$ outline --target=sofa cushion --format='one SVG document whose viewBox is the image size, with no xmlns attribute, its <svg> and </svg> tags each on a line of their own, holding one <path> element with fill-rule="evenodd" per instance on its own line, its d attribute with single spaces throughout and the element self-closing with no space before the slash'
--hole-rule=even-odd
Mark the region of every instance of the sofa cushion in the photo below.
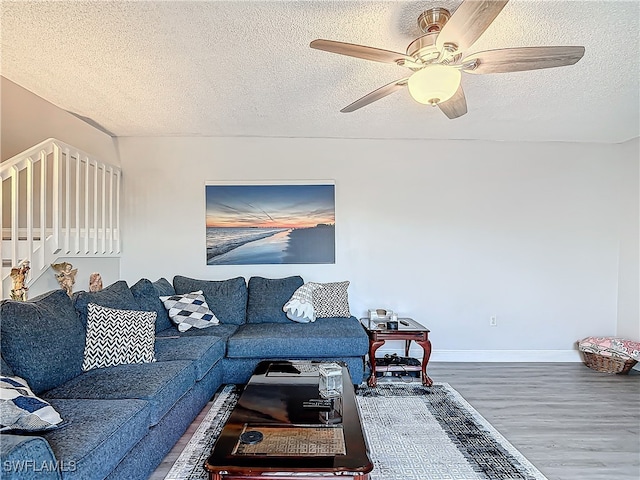
<svg viewBox="0 0 640 480">
<path fill-rule="evenodd" d="M 82 372 L 82 365 L 85 342 L 85 330 L 65 290 L 54 290 L 25 302 L 6 300 L 0 302 L 0 336 L 2 356 L 12 369 L 14 374 L 26 380 L 36 395 L 62 384 L 78 375 Z"/>
<path fill-rule="evenodd" d="M 237 332 L 228 339 L 227 358 L 294 358 L 360 356 L 366 355 L 368 348 L 368 338 L 363 328 L 355 317 L 349 318 L 331 318 L 319 319 L 313 323 L 302 324 L 298 323 L 276 324 L 247 324 L 239 328 Z"/>
<path fill-rule="evenodd" d="M 45 393 L 43 397 L 49 400 L 54 399 L 104 399 L 108 400 L 123 399 L 134 399 L 147 400 L 149 404 L 151 425 L 155 425 L 175 403 L 184 394 L 195 384 L 195 367 L 192 361 L 186 360 L 139 364 L 121 365 L 110 367 L 90 370 L 75 378 L 63 385 Z"/>
<path fill-rule="evenodd" d="M 165 337 L 157 337 L 155 344 L 156 357 L 158 361 L 189 360 L 194 361 L 196 380 L 201 380 L 204 376 L 225 354 L 225 343 L 222 339 L 212 336 L 186 337 L 169 336 Z"/>
<path fill-rule="evenodd" d="M 49 403 L 33 394 L 26 381 L 18 377 L 12 377 L 0 376 L 0 431 L 10 431 L 18 433 L 42 431 L 55 428 L 63 421 L 60 415 Z"/>
<path fill-rule="evenodd" d="M 341 282 L 336 282 L 317 284 L 320 286 L 315 288 L 312 293 L 313 305 L 315 312 L 317 318 L 342 317 L 350 317 L 351 315 L 349 307 L 348 294 L 347 292 L 350 281 L 343 281 Z"/>
<path fill-rule="evenodd" d="M 175 326 L 164 330 L 156 334 L 156 339 L 163 337 L 196 337 L 200 336 L 209 337 L 215 337 L 219 338 L 224 342 L 240 327 L 237 325 L 231 325 L 219 324 L 213 328 L 203 329 L 191 329 L 185 332 L 179 332 Z"/>
<path fill-rule="evenodd" d="M 152 283 L 150 280 L 143 278 L 130 287 L 131 291 L 139 306 L 139 310 L 152 311 L 156 312 L 157 316 L 155 330 L 159 332 L 172 326 L 168 313 L 159 297 L 174 295 L 175 291 L 173 287 L 164 277 Z"/>
<path fill-rule="evenodd" d="M 177 325 L 179 332 L 184 332 L 194 327 L 199 329 L 208 328 L 219 324 L 219 320 L 209 308 L 202 291 L 198 291 L 182 294 L 176 294 L 169 296 L 161 296 L 160 299 L 168 311 L 170 319 Z"/>
<path fill-rule="evenodd" d="M 63 471 L 65 480 L 105 478 L 125 456 L 135 444 L 147 434 L 149 425 L 148 401 L 128 399 L 116 400 L 102 400 L 52 399 L 51 402 L 64 418 L 68 420 L 65 427 L 42 435 L 51 447 Z"/>
<path fill-rule="evenodd" d="M 156 312 L 137 311 L 114 309 L 100 306 L 90 303 L 88 307 L 88 318 L 85 349 L 84 353 L 83 370 L 125 364 L 154 362 L 155 324 Z"/>
<path fill-rule="evenodd" d="M 82 322 L 86 327 L 87 321 L 87 308 L 89 303 L 93 303 L 100 306 L 125 310 L 139 310 L 138 304 L 126 282 L 122 280 L 114 283 L 97 292 L 90 292 L 80 291 L 73 294 L 73 306 L 79 314 Z"/>
<path fill-rule="evenodd" d="M 247 286 L 244 277 L 238 277 L 221 281 L 194 279 L 182 276 L 174 276 L 173 283 L 177 295 L 202 290 L 207 303 L 221 323 L 240 325 L 245 323 L 247 303 Z"/>
<path fill-rule="evenodd" d="M 10 367 L 5 361 L 4 359 L 0 357 L 0 373 L 5 376 L 14 376 L 13 370 Z"/>
<path fill-rule="evenodd" d="M 303 285 L 303 279 L 299 276 L 294 276 L 276 279 L 271 279 L 255 276 L 249 279 L 248 286 L 247 323 L 290 323 L 283 309 L 283 307 L 297 289 Z"/>
</svg>

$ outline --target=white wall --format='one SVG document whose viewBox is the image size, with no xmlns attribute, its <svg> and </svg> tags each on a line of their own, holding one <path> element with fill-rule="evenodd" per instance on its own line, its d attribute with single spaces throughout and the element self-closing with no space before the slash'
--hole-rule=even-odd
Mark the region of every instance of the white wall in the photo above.
<svg viewBox="0 0 640 480">
<path fill-rule="evenodd" d="M 621 195 L 623 199 L 621 213 L 623 220 L 620 226 L 619 290 L 618 295 L 618 317 L 617 334 L 623 337 L 640 340 L 640 302 L 639 298 L 640 284 L 640 193 L 639 185 L 640 173 L 640 139 L 637 138 L 620 146 L 624 153 L 621 157 L 622 161 L 626 162 L 625 169 L 629 173 L 623 179 L 621 190 Z"/>
<path fill-rule="evenodd" d="M 614 335 L 618 327 L 618 292 L 621 226 L 630 214 L 620 205 L 630 197 L 620 193 L 623 183 L 633 175 L 637 189 L 637 149 L 618 145 L 578 144 L 492 143 L 486 142 L 231 138 L 120 138 L 119 142 L 124 181 L 122 277 L 133 283 L 143 276 L 153 280 L 178 274 L 207 279 L 257 275 L 276 278 L 298 273 L 307 281 L 351 280 L 349 291 L 352 313 L 361 317 L 370 307 L 387 307 L 421 321 L 431 329 L 435 360 L 578 360 L 573 343 L 586 335 Z M 334 179 L 336 184 L 336 265 L 310 265 L 205 266 L 204 189 L 205 181 L 234 180 L 299 180 Z M 497 315 L 498 327 L 489 327 L 489 316 Z M 628 305 L 638 298 L 628 292 Z"/>
<path fill-rule="evenodd" d="M 73 287 L 73 292 L 82 290 L 89 291 L 89 277 L 94 272 L 100 273 L 104 286 L 110 285 L 120 279 L 120 258 L 64 257 L 59 257 L 55 263 L 59 263 L 65 261 L 71 263 L 78 271 L 76 277 L 76 281 Z M 55 289 L 59 289 L 60 285 L 55 277 L 55 272 L 49 267 L 33 284 L 29 286 L 28 298 L 32 298 L 39 295 Z"/>
<path fill-rule="evenodd" d="M 142 276 L 153 278 L 180 274 L 213 279 L 257 275 L 277 277 L 300 273 L 307 281 L 351 280 L 350 296 L 353 313 L 362 316 L 369 307 L 387 307 L 424 322 L 431 328 L 435 359 L 521 360 L 526 359 L 573 359 L 572 343 L 583 336 L 616 334 L 640 339 L 639 301 L 638 188 L 640 145 L 638 138 L 622 145 L 489 143 L 467 142 L 280 139 L 124 138 L 120 139 L 124 180 L 123 221 L 124 255 L 120 274 L 117 259 L 67 259 L 80 268 L 77 289 L 85 289 L 89 273 L 100 270 L 106 285 L 121 277 L 133 282 Z M 206 266 L 204 242 L 204 184 L 206 180 L 299 180 L 335 179 L 337 190 L 337 261 L 335 265 Z M 121 163 L 115 139 L 1 76 L 1 161 L 50 137 L 56 137 L 116 165 Z M 30 297 L 57 286 L 54 278 L 46 274 L 30 290 Z M 498 327 L 488 327 L 490 315 L 498 316 Z"/>
<path fill-rule="evenodd" d="M 116 146 L 113 138 L 80 119 L 9 80 L 4 77 L 0 77 L 0 93 L 1 97 L 0 108 L 1 113 L 0 132 L 1 137 L 0 160 L 4 161 L 51 137 L 58 139 L 96 156 L 102 160 L 113 165 L 119 165 Z"/>
<path fill-rule="evenodd" d="M 1 111 L 0 140 L 0 160 L 4 161 L 24 151 L 48 138 L 53 137 L 68 143 L 113 165 L 120 165 L 115 139 L 103 132 L 18 85 L 0 76 Z M 75 290 L 88 290 L 88 276 L 96 270 L 101 273 L 105 286 L 120 278 L 120 258 L 61 258 L 58 261 L 68 261 L 78 268 Z M 52 272 L 46 272 L 30 285 L 28 296 L 31 298 L 59 286 Z M 9 199 L 10 189 L 2 190 Z M 10 280 L 6 284 L 11 285 Z"/>
</svg>

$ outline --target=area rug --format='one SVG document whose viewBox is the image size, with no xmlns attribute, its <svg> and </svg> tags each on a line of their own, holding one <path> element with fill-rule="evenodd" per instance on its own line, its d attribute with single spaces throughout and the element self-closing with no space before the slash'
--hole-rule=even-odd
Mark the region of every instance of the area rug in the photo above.
<svg viewBox="0 0 640 480">
<path fill-rule="evenodd" d="M 430 389 L 418 383 L 380 383 L 375 387 L 360 386 L 357 393 L 357 399 L 374 469 L 370 475 L 371 480 L 545 480 L 544 476 L 455 390 L 446 383 L 435 383 Z M 167 476 L 164 480 L 203 480 L 208 477 L 202 466 L 238 398 L 238 389 L 232 385 L 227 385 L 222 390 Z"/>
</svg>

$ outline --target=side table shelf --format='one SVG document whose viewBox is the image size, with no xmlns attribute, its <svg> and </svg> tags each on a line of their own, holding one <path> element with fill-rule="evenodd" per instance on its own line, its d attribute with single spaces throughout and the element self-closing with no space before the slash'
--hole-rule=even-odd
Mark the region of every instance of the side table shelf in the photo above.
<svg viewBox="0 0 640 480">
<path fill-rule="evenodd" d="M 425 327 L 411 318 L 403 318 L 399 319 L 399 328 L 395 330 L 386 329 L 386 323 L 374 323 L 370 325 L 369 318 L 361 318 L 360 321 L 367 333 L 369 338 L 369 361 L 371 365 L 371 374 L 368 380 L 368 385 L 372 387 L 377 385 L 375 352 L 388 340 L 405 340 L 405 356 L 408 356 L 410 342 L 413 341 L 422 347 L 423 351 L 423 356 L 420 370 L 421 372 L 422 384 L 426 386 L 431 386 L 433 382 L 427 375 L 427 367 L 431 352 L 431 343 L 428 337 L 430 331 Z M 388 371 L 389 367 L 385 367 L 379 371 Z M 408 370 L 416 367 L 407 367 Z"/>
</svg>

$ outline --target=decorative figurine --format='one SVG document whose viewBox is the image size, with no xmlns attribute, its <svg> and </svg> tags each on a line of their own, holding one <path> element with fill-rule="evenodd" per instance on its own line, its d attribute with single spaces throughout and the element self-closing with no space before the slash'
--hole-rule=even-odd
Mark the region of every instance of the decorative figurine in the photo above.
<svg viewBox="0 0 640 480">
<path fill-rule="evenodd" d="M 30 269 L 30 262 L 25 260 L 17 267 L 13 267 L 11 270 L 10 275 L 13 281 L 13 288 L 10 294 L 11 299 L 21 301 L 27 301 L 27 292 L 28 288 L 26 284 L 26 277 Z"/>
<path fill-rule="evenodd" d="M 51 267 L 57 272 L 55 275 L 59 283 L 61 288 L 65 290 L 69 297 L 73 296 L 72 295 L 72 290 L 75 283 L 75 277 L 77 273 L 77 269 L 73 269 L 73 265 L 67 262 L 63 262 L 56 264 L 51 264 Z"/>
<path fill-rule="evenodd" d="M 96 272 L 95 272 L 90 275 L 89 280 L 89 291 L 91 292 L 95 292 L 99 291 L 103 289 L 103 285 L 100 273 Z"/>
</svg>

